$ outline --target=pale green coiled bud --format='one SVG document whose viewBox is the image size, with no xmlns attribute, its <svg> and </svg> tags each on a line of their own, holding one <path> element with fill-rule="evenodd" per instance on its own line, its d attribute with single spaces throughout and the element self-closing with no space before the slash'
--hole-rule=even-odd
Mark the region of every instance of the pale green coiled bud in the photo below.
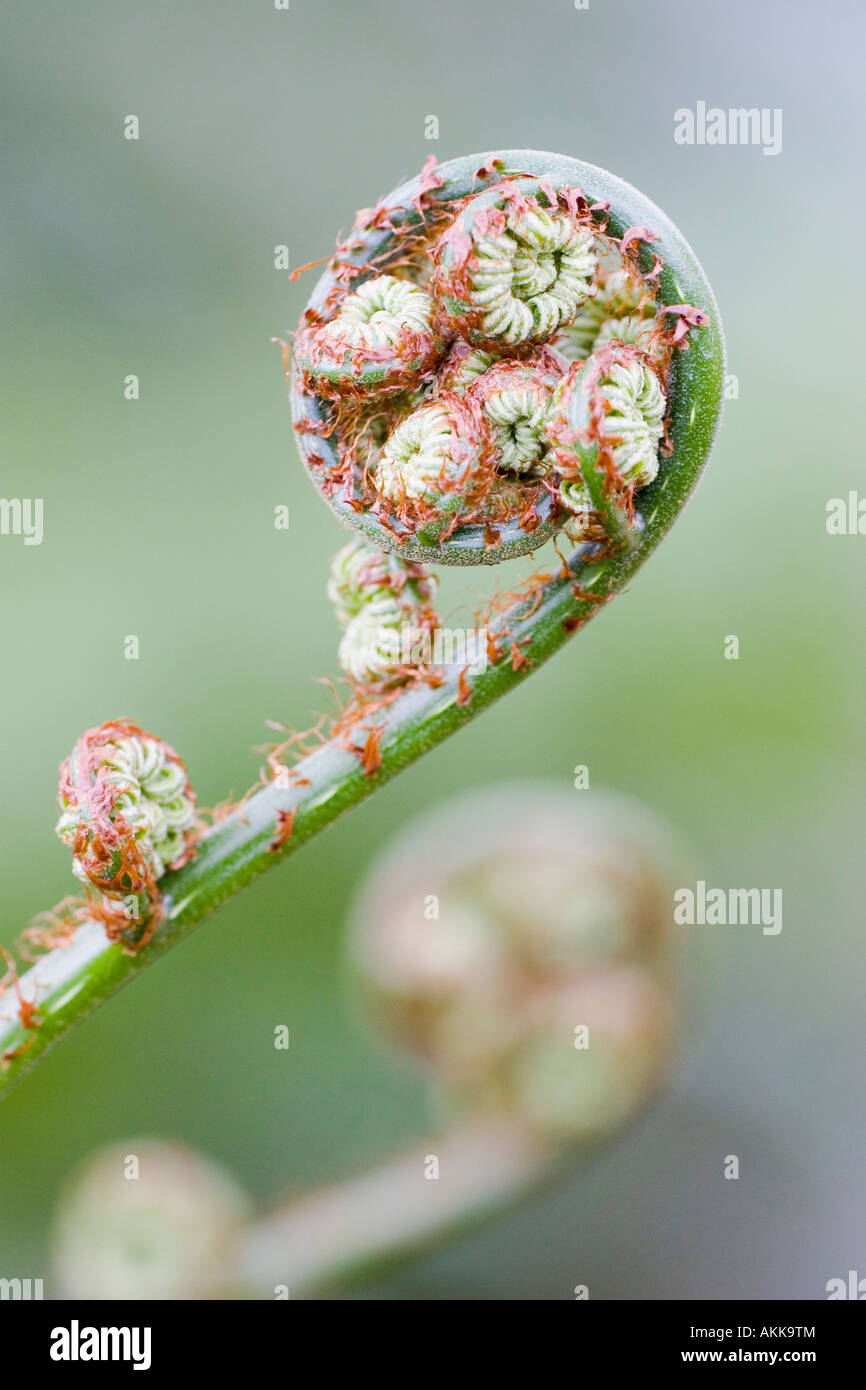
<svg viewBox="0 0 866 1390">
<path fill-rule="evenodd" d="M 612 342 L 619 342 L 634 345 L 649 356 L 653 355 L 656 349 L 658 331 L 654 319 L 645 319 L 633 313 L 620 319 L 607 319 L 602 323 L 595 341 L 593 351 Z"/>
<path fill-rule="evenodd" d="M 648 358 L 636 348 L 616 341 L 594 352 L 584 363 L 574 363 L 553 394 L 546 424 L 547 438 L 560 470 L 567 479 L 585 480 L 585 470 L 594 467 L 601 455 L 610 458 L 618 487 L 643 488 L 653 481 L 658 471 L 658 451 L 664 428 L 667 398 Z"/>
<path fill-rule="evenodd" d="M 496 361 L 496 356 L 491 352 L 473 348 L 462 340 L 458 340 L 452 346 L 437 375 L 436 380 L 439 390 L 452 392 L 461 397 Z"/>
<path fill-rule="evenodd" d="M 490 488 L 495 469 L 490 432 L 478 406 L 451 393 L 444 394 L 419 407 L 389 435 L 374 469 L 374 481 L 379 498 L 398 514 L 423 520 L 452 521 L 461 514 L 472 512 Z"/>
<path fill-rule="evenodd" d="M 87 731 L 77 742 L 70 757 L 61 765 L 58 803 L 60 814 L 55 833 L 73 851 L 73 870 L 77 877 L 97 889 L 109 903 L 123 900 L 123 911 L 114 922 L 106 918 L 108 934 L 138 948 L 146 942 L 156 922 L 158 905 L 157 883 L 167 870 L 182 867 L 195 853 L 197 836 L 195 795 L 183 762 L 172 747 L 125 720 L 116 720 Z M 130 923 L 146 930 L 137 936 L 128 929 Z"/>
<path fill-rule="evenodd" d="M 446 346 L 434 323 L 434 304 L 429 294 L 413 283 L 385 274 L 369 279 L 344 298 L 335 316 L 326 322 L 302 328 L 295 337 L 294 354 L 297 367 L 313 388 L 327 395 L 366 395 L 372 392 L 396 392 L 415 386 L 419 379 L 434 368 Z"/>
<path fill-rule="evenodd" d="M 328 583 L 328 594 L 344 632 L 339 646 L 339 659 L 342 670 L 353 680 L 363 685 L 400 681 L 405 678 L 412 649 L 411 633 L 429 628 L 436 621 L 432 605 L 438 582 L 422 565 L 405 562 L 360 540 L 354 540 L 340 550 L 333 560 Z"/>
<path fill-rule="evenodd" d="M 530 181 L 509 180 L 470 199 L 433 251 L 435 267 L 430 286 L 453 330 L 474 345 L 500 347 L 548 339 L 564 324 L 570 323 L 590 293 L 598 256 L 593 226 L 579 218 L 569 205 L 569 190 L 559 190 L 556 206 L 549 205 L 547 192 Z"/>
<path fill-rule="evenodd" d="M 595 509 L 588 489 L 579 480 L 566 480 L 560 484 L 557 495 L 562 505 L 570 514 L 562 528 L 567 537 L 574 542 L 603 541 L 606 533 L 599 512 Z"/>
<path fill-rule="evenodd" d="M 53 1245 L 53 1266 L 57 1297 L 75 1300 L 177 1300 L 227 1298 L 233 1294 L 231 1267 L 235 1242 L 249 1216 L 249 1201 L 231 1177 L 211 1161 L 179 1145 L 141 1139 L 104 1149 L 85 1160 L 66 1182 L 56 1212 Z"/>
<path fill-rule="evenodd" d="M 468 397 L 479 404 L 491 431 L 497 468 L 503 472 L 526 476 L 542 476 L 549 471 L 547 463 L 548 444 L 544 427 L 553 392 L 566 366 L 548 350 L 539 352 L 535 357 L 495 364 L 475 380 L 469 388 Z"/>
<path fill-rule="evenodd" d="M 435 577 L 421 565 L 402 561 L 399 557 L 383 551 L 360 539 L 355 539 L 339 550 L 331 563 L 327 592 L 340 625 L 344 626 L 372 602 L 389 595 L 404 605 L 408 612 L 434 601 L 438 583 Z"/>
<path fill-rule="evenodd" d="M 635 317 L 653 327 L 656 305 L 642 278 L 635 270 L 620 263 L 599 269 L 593 293 L 581 307 L 574 321 L 561 329 L 552 346 L 569 362 L 585 360 L 600 345 L 617 337 L 633 341 L 615 330 L 616 324 Z"/>
</svg>

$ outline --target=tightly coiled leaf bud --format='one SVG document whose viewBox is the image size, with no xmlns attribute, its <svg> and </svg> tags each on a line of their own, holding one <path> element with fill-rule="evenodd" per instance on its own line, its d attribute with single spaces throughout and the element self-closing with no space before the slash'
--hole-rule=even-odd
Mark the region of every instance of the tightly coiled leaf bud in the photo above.
<svg viewBox="0 0 866 1390">
<path fill-rule="evenodd" d="M 434 323 L 434 302 L 426 291 L 411 282 L 384 274 L 367 280 L 343 300 L 335 316 L 323 324 L 311 325 L 298 331 L 294 345 L 295 361 L 304 378 L 320 393 L 331 396 L 396 392 L 415 385 L 420 377 L 433 370 L 446 346 Z"/>
<path fill-rule="evenodd" d="M 666 397 L 657 374 L 647 356 L 631 345 L 613 342 L 595 352 L 583 363 L 574 363 L 553 394 L 546 426 L 547 438 L 560 472 L 567 478 L 587 482 L 586 470 L 609 466 L 611 488 L 622 491 L 630 485 L 636 490 L 651 484 L 659 470 L 658 451 L 664 428 Z"/>
<path fill-rule="evenodd" d="M 344 630 L 339 649 L 340 666 L 350 678 L 363 685 L 401 681 L 406 675 L 403 646 L 404 625 L 408 624 L 413 631 L 427 631 L 435 625 L 436 617 L 432 606 L 438 586 L 437 581 L 422 565 L 410 563 L 359 540 L 354 540 L 341 549 L 333 559 L 328 584 L 328 593 L 338 621 Z"/>
<path fill-rule="evenodd" d="M 149 936 L 157 919 L 157 882 L 168 868 L 181 868 L 195 854 L 195 796 L 183 761 L 171 746 L 128 721 L 117 719 L 85 732 L 61 766 L 58 799 L 60 814 L 55 833 L 73 852 L 73 872 L 82 881 L 97 889 L 109 902 L 124 901 L 127 923 L 145 926 L 145 934 L 135 944 L 141 946 Z M 129 944 L 130 936 L 107 924 L 110 935 L 121 937 Z"/>
<path fill-rule="evenodd" d="M 471 198 L 434 249 L 434 272 L 429 285 L 451 329 L 473 345 L 498 348 L 551 338 L 560 327 L 571 322 L 591 292 L 598 257 L 593 227 L 574 210 L 579 190 L 545 190 L 531 180 L 507 180 Z"/>
<path fill-rule="evenodd" d="M 490 488 L 496 467 L 490 428 L 478 404 L 445 391 L 435 399 L 420 406 L 390 434 L 374 467 L 374 482 L 380 503 L 405 519 L 438 524 L 443 528 L 474 512 Z"/>
<path fill-rule="evenodd" d="M 436 376 L 438 391 L 449 391 L 462 397 L 470 386 L 498 360 L 495 354 L 472 346 L 460 339 L 453 343 Z"/>
<path fill-rule="evenodd" d="M 614 339 L 634 343 L 640 327 L 648 336 L 655 328 L 655 314 L 657 305 L 645 282 L 635 269 L 620 265 L 599 266 L 593 295 L 582 305 L 573 323 L 562 328 L 554 341 L 554 347 L 568 362 L 581 361 L 590 356 L 595 349 Z"/>
<path fill-rule="evenodd" d="M 569 479 L 560 483 L 557 494 L 560 502 L 571 514 L 562 529 L 570 540 L 577 542 L 592 541 L 602 543 L 606 537 L 605 528 L 588 490 L 579 480 Z"/>
<path fill-rule="evenodd" d="M 370 603 L 391 595 L 404 602 L 408 611 L 434 602 L 438 586 L 437 578 L 422 565 L 406 562 L 359 539 L 354 539 L 339 550 L 332 561 L 327 588 L 327 592 L 339 623 L 344 626 Z"/>
<path fill-rule="evenodd" d="M 548 349 L 540 349 L 532 357 L 495 364 L 474 380 L 468 389 L 467 398 L 479 404 L 492 434 L 496 468 L 505 472 L 525 476 L 543 476 L 549 471 L 546 460 L 549 448 L 544 428 L 554 389 L 559 383 L 565 369 L 565 363 Z"/>
</svg>

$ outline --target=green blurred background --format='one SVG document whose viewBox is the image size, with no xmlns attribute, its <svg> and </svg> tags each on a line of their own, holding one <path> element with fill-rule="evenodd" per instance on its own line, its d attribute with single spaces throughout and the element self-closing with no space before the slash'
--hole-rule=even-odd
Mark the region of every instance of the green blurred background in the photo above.
<svg viewBox="0 0 866 1390">
<path fill-rule="evenodd" d="M 422 1089 L 357 1030 L 341 980 L 341 932 L 355 884 L 394 828 L 453 790 L 526 774 L 570 785 L 575 764 L 588 763 L 592 782 L 637 794 L 689 835 L 698 876 L 718 885 L 782 887 L 785 915 L 780 937 L 751 928 L 713 928 L 694 1028 L 669 1098 L 582 1179 L 366 1293 L 395 1298 L 569 1298 L 578 1281 L 596 1298 L 822 1297 L 827 1279 L 866 1267 L 863 1187 L 862 851 L 864 537 L 826 535 L 825 505 L 862 479 L 862 255 L 862 9 L 853 1 L 794 11 L 779 0 L 718 6 L 621 0 L 441 3 L 259 3 L 17 0 L 0 17 L 3 124 L 0 280 L 4 305 L 1 495 L 45 498 L 44 544 L 1 536 L 0 940 L 11 942 L 32 915 L 72 890 L 68 855 L 52 836 L 57 764 L 85 727 L 126 714 L 178 746 L 205 805 L 252 782 L 267 717 L 303 725 L 325 699 L 313 678 L 334 670 L 337 633 L 323 592 L 328 557 L 344 535 L 307 483 L 294 453 L 279 353 L 268 340 L 294 326 L 314 278 L 291 284 L 274 266 L 274 246 L 288 244 L 293 267 L 328 253 L 338 229 L 426 159 L 521 145 L 564 152 L 613 169 L 662 205 L 693 243 L 717 292 L 738 383 L 710 469 L 686 515 L 633 588 L 527 684 L 239 899 L 81 1029 L 10 1097 L 0 1112 L 0 1274 L 46 1275 L 49 1214 L 62 1175 L 96 1144 L 143 1133 L 179 1138 L 223 1160 L 258 1198 L 356 1170 L 422 1130 Z M 672 112 L 697 102 L 784 109 L 784 148 L 676 146 Z M 470 604 L 476 579 L 459 575 L 447 592 Z M 273 1050 L 274 1024 L 291 1027 L 291 1052 Z M 740 1155 L 741 1180 L 723 1180 L 724 1155 Z M 291 506 L 290 532 L 274 530 L 273 508 Z M 140 401 L 123 399 L 126 374 L 140 376 Z M 722 658 L 727 634 L 740 637 L 740 661 Z M 140 117 L 140 141 L 122 138 L 128 113 Z M 139 636 L 140 661 L 124 660 L 125 635 Z M 440 140 L 424 140 L 425 116 L 439 116 Z"/>
</svg>

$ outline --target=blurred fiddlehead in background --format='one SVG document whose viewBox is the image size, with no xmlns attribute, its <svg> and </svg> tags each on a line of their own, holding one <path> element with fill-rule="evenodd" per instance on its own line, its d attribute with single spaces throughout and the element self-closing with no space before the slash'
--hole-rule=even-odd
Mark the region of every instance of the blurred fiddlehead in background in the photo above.
<svg viewBox="0 0 866 1390">
<path fill-rule="evenodd" d="M 255 1217 L 236 1183 L 208 1160 L 178 1146 L 133 1139 L 92 1156 L 67 1183 L 56 1217 L 54 1264 L 58 1293 L 70 1297 L 290 1297 L 353 1286 L 562 1180 L 639 1116 L 663 1084 L 671 1065 L 680 1012 L 680 986 L 671 910 L 673 888 L 683 874 L 680 851 L 668 829 L 636 803 L 596 793 L 566 793 L 546 785 L 502 785 L 452 799 L 414 822 L 379 856 L 358 896 L 346 944 L 351 972 L 377 1034 L 412 1059 L 428 1082 L 438 1125 L 425 1139 L 367 1172 L 295 1198 Z"/>
</svg>

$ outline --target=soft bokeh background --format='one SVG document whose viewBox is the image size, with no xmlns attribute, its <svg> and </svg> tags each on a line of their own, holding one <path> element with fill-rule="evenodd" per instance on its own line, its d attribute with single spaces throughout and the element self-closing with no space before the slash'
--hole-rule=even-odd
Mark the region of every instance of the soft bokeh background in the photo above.
<svg viewBox="0 0 866 1390">
<path fill-rule="evenodd" d="M 785 928 L 774 939 L 753 928 L 714 928 L 698 1025 L 669 1099 L 579 1181 L 368 1292 L 398 1298 L 568 1298 L 579 1281 L 597 1298 L 822 1297 L 827 1279 L 866 1266 L 864 1206 L 862 857 L 864 538 L 826 535 L 826 501 L 863 485 L 862 377 L 862 9 L 854 0 L 796 12 L 784 3 L 594 0 L 585 12 L 566 0 L 327 3 L 293 0 L 287 13 L 268 3 L 15 0 L 0 19 L 4 141 L 0 225 L 4 314 L 1 495 L 45 498 L 45 543 L 0 537 L 0 858 L 3 941 L 71 888 L 68 855 L 52 837 L 56 766 L 84 727 L 126 713 L 181 749 L 204 804 L 250 784 L 266 717 L 302 724 L 324 698 L 312 679 L 335 668 L 336 631 L 322 590 L 328 555 L 344 539 L 295 459 L 278 352 L 268 339 L 294 325 L 313 280 L 293 284 L 273 266 L 274 246 L 287 243 L 294 266 L 328 253 L 338 228 L 426 159 L 521 145 L 566 152 L 613 169 L 661 203 L 696 247 L 719 298 L 738 387 L 708 474 L 686 516 L 633 588 L 530 682 L 212 919 L 196 936 L 104 1009 L 13 1094 L 0 1113 L 0 1274 L 45 1275 L 48 1216 L 59 1180 L 95 1144 L 144 1133 L 180 1138 L 226 1162 L 257 1197 L 358 1168 L 420 1132 L 425 1112 L 420 1088 L 356 1030 L 341 985 L 341 932 L 354 884 L 394 828 L 453 789 L 526 774 L 569 784 L 575 763 L 589 764 L 592 782 L 636 793 L 689 834 L 698 875 L 718 885 L 782 887 Z M 675 145 L 672 112 L 702 99 L 710 105 L 784 108 L 783 152 Z M 271 1046 L 277 1022 L 292 1029 L 288 1055 Z M 277 503 L 293 509 L 289 534 L 272 527 Z M 141 400 L 123 400 L 125 374 L 140 375 Z M 723 1158 L 740 1156 L 741 1181 L 723 1180 Z M 123 117 L 140 117 L 140 141 L 123 140 Z M 725 635 L 740 637 L 740 661 L 723 660 Z M 125 635 L 140 637 L 140 661 L 124 660 Z M 440 118 L 439 142 L 423 138 L 429 114 Z M 454 594 L 469 601 L 474 580 L 461 576 Z"/>
</svg>

